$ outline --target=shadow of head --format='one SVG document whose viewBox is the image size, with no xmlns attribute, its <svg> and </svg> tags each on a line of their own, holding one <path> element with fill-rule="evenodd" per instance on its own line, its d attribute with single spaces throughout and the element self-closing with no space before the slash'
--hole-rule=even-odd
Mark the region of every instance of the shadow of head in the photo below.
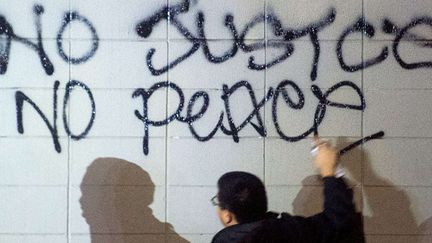
<svg viewBox="0 0 432 243">
<path fill-rule="evenodd" d="M 153 202 L 155 191 L 155 186 L 148 173 L 139 166 L 135 164 L 122 159 L 114 158 L 98 158 L 91 163 L 86 172 L 80 187 L 82 195 L 80 201 L 83 216 L 90 227 L 91 239 L 91 243 L 127 243 L 146 242 L 157 243 L 166 242 L 168 238 L 170 242 L 186 243 L 188 242 L 177 234 L 169 223 L 161 222 L 154 216 L 151 208 L 149 207 Z"/>
<path fill-rule="evenodd" d="M 79 201 L 81 205 L 83 215 L 90 227 L 91 233 L 140 233 L 144 232 L 148 233 L 163 232 L 164 225 L 154 217 L 152 211 L 149 206 L 153 201 L 155 186 L 147 172 L 137 165 L 122 159 L 112 158 L 98 158 L 88 167 L 80 187 L 82 195 Z"/>
</svg>

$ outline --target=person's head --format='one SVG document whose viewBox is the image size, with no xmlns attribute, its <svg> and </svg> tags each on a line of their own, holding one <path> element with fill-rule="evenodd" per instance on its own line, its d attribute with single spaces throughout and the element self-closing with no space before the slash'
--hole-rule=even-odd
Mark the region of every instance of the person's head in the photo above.
<svg viewBox="0 0 432 243">
<path fill-rule="evenodd" d="M 267 198 L 265 188 L 261 180 L 255 175 L 245 172 L 228 172 L 220 177 L 217 184 L 218 188 L 217 201 L 218 199 L 218 215 L 223 225 L 228 226 L 240 223 L 245 223 L 257 220 L 262 219 L 267 211 Z"/>
</svg>

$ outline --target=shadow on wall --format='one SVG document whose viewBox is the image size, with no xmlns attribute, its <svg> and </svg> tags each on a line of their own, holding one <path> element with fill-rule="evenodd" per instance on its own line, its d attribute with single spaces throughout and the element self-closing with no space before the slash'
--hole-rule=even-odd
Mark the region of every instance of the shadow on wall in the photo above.
<svg viewBox="0 0 432 243">
<path fill-rule="evenodd" d="M 149 206 L 153 201 L 154 198 L 155 186 L 147 172 L 135 164 L 118 158 L 98 158 L 88 167 L 80 187 L 82 194 L 80 201 L 83 216 L 90 227 L 91 239 L 91 243 L 127 243 L 150 242 L 158 243 L 167 242 L 173 242 L 186 243 L 188 242 L 177 234 L 169 223 L 162 222 L 155 217 L 152 210 Z"/>
<path fill-rule="evenodd" d="M 427 220 L 418 226 L 411 208 L 411 204 L 405 191 L 393 185 L 387 180 L 374 173 L 371 168 L 371 164 L 365 151 L 356 147 L 357 153 L 354 150 L 343 156 L 349 156 L 341 159 L 344 166 L 351 174 L 356 181 L 360 182 L 362 178 L 355 178 L 361 173 L 355 173 L 352 166 L 363 160 L 363 168 L 369 168 L 370 173 L 369 178 L 375 182 L 378 182 L 379 187 L 363 187 L 363 204 L 367 204 L 369 209 L 367 215 L 358 214 L 357 228 L 355 233 L 361 232 L 364 224 L 364 232 L 373 236 L 367 238 L 367 243 L 400 243 L 409 241 L 411 243 L 424 243 L 429 242 L 432 229 L 432 217 Z M 306 186 L 317 184 L 319 180 L 318 176 L 308 176 L 302 182 L 303 186 L 293 202 L 293 213 L 296 215 L 310 216 L 322 211 L 323 199 L 321 194 L 322 188 L 314 186 Z M 349 154 L 359 154 L 361 158 L 354 158 Z M 355 163 L 347 163 L 347 158 L 355 161 Z M 336 242 L 351 242 L 342 239 Z M 342 143 L 340 147 L 345 147 L 348 143 Z M 356 205 L 359 209 L 363 205 Z"/>
</svg>

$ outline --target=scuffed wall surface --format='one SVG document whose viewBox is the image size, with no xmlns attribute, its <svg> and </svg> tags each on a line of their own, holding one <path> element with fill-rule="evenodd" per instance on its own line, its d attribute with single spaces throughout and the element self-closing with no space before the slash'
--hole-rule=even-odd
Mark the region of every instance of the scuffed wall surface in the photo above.
<svg viewBox="0 0 432 243">
<path fill-rule="evenodd" d="M 220 175 L 233 169 L 253 172 L 265 181 L 268 191 L 270 209 L 305 215 L 315 214 L 321 207 L 321 185 L 315 174 L 309 153 L 311 135 L 316 127 L 320 135 L 334 141 L 341 149 L 367 136 L 386 134 L 380 139 L 373 139 L 346 152 L 341 159 L 347 169 L 350 184 L 354 186 L 357 209 L 363 211 L 367 242 L 432 242 L 432 220 L 432 107 L 432 2 L 428 0 L 315 0 L 168 0 L 65 0 L 21 1 L 0 0 L 0 219 L 0 242 L 97 242 L 208 242 L 221 227 L 214 208 L 208 200 L 216 193 L 215 183 Z"/>
</svg>

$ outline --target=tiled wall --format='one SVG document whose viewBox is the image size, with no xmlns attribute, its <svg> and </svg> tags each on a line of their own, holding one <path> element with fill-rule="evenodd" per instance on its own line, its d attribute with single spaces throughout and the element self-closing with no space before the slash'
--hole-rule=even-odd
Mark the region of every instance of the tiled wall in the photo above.
<svg viewBox="0 0 432 243">
<path fill-rule="evenodd" d="M 273 0 L 70 0 L 0 0 L 0 94 L 0 242 L 88 243 L 113 242 L 208 242 L 221 227 L 210 199 L 216 192 L 215 184 L 219 176 L 228 171 L 243 170 L 254 173 L 266 182 L 271 210 L 310 215 L 319 211 L 322 203 L 321 185 L 315 174 L 309 153 L 310 133 L 300 136 L 311 128 L 319 101 L 310 88 L 314 84 L 324 92 L 342 81 L 350 81 L 352 85 L 339 88 L 327 97 L 329 101 L 360 106 L 362 94 L 366 105 L 359 110 L 328 106 L 318 131 L 321 135 L 334 141 L 341 148 L 355 141 L 380 131 L 386 133 L 382 139 L 370 141 L 346 153 L 342 158 L 355 192 L 357 208 L 363 212 L 367 241 L 373 243 L 391 242 L 432 243 L 432 107 L 432 2 L 427 0 Z M 179 87 L 184 95 L 182 111 L 167 124 L 149 125 L 148 155 L 143 147 L 144 125 L 134 112 L 143 113 L 143 96 L 133 97 L 135 90 L 148 91 L 152 85 L 167 80 Z M 148 99 L 148 118 L 153 121 L 163 121 L 178 109 L 181 98 L 175 88 L 157 88 Z M 191 124 L 199 136 L 206 137 L 215 128 L 222 113 L 223 120 L 213 137 L 198 141 L 184 120 L 192 96 L 199 91 L 205 91 L 209 101 L 207 111 Z M 227 99 L 232 120 L 239 127 L 268 93 L 270 98 L 238 133 L 238 142 L 225 130 L 231 130 L 223 97 L 225 91 L 240 81 L 248 81 L 252 89 L 240 88 Z M 339 61 L 342 57 L 346 65 L 355 65 L 375 58 L 384 50 L 388 51 L 384 59 L 364 69 L 345 71 Z M 367 36 L 358 31 L 348 34 L 342 43 L 343 35 L 362 16 L 374 30 Z M 292 86 L 286 86 L 287 93 L 280 92 L 276 103 L 274 90 L 282 80 L 292 80 L 304 96 L 304 104 Z M 325 27 L 317 27 L 317 41 L 312 42 L 310 32 L 301 37 L 301 31 L 320 24 Z M 137 24 L 150 19 L 156 23 L 150 28 L 138 35 Z M 415 19 L 418 25 L 408 30 L 396 46 L 396 36 Z M 201 95 L 189 113 L 198 114 L 205 100 Z M 311 75 L 316 47 L 319 42 L 319 54 L 315 76 Z M 408 69 L 397 60 L 398 55 L 406 63 L 422 63 L 420 67 Z M 43 50 L 55 69 L 41 64 Z M 393 33 L 384 32 L 385 19 L 394 24 Z M 75 80 L 84 84 L 67 90 L 68 80 Z M 292 48 L 289 54 L 274 65 L 261 66 L 285 55 Z M 283 100 L 288 96 L 300 109 L 294 109 Z M 287 137 L 283 138 L 275 127 L 274 113 L 280 129 Z M 150 71 L 173 64 L 159 74 Z M 81 62 L 68 62 L 67 57 L 81 58 Z M 171 7 L 169 22 L 163 8 Z M 252 124 L 259 126 L 262 119 L 261 135 Z M 82 134 L 89 124 L 89 131 L 80 137 L 71 136 Z M 44 121 L 31 102 L 44 114 Z M 206 47 L 217 58 L 211 58 L 206 51 Z M 23 130 L 18 128 L 21 113 Z M 343 55 L 338 57 L 338 42 Z M 65 17 L 77 17 L 67 23 Z M 283 31 L 275 31 L 278 22 Z M 298 136 L 298 141 L 286 141 Z M 190 50 L 191 54 L 178 60 Z M 55 93 L 56 80 L 60 86 Z M 93 111 L 91 97 L 96 105 Z M 30 99 L 21 100 L 23 94 Z"/>
</svg>

